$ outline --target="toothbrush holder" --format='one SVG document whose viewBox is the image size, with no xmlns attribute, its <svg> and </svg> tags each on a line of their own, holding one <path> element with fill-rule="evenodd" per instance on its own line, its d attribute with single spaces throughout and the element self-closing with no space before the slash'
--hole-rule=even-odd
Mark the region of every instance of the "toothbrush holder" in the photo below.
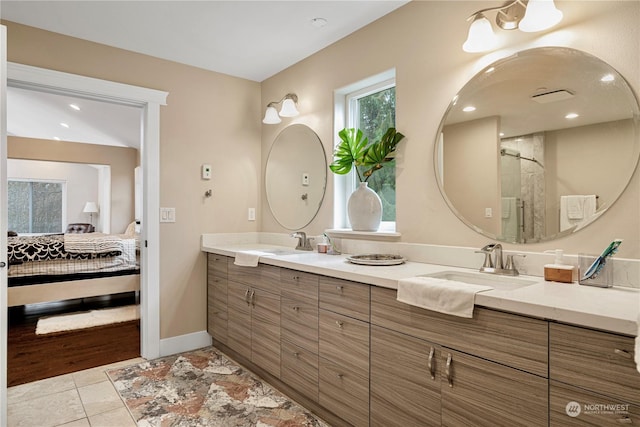
<svg viewBox="0 0 640 427">
<path fill-rule="evenodd" d="M 608 259 L 603 267 L 595 276 L 588 279 L 583 279 L 582 277 L 584 273 L 598 257 L 597 255 L 589 254 L 578 254 L 579 274 L 579 284 L 582 285 L 608 288 L 613 286 L 613 263 L 611 259 Z"/>
</svg>

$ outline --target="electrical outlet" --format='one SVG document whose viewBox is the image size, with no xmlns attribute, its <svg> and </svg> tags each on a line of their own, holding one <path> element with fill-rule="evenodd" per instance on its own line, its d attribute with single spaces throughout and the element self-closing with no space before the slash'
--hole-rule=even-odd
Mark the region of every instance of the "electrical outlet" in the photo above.
<svg viewBox="0 0 640 427">
<path fill-rule="evenodd" d="M 255 221 L 256 219 L 256 213 L 255 208 L 248 208 L 248 220 L 251 221 Z"/>
</svg>

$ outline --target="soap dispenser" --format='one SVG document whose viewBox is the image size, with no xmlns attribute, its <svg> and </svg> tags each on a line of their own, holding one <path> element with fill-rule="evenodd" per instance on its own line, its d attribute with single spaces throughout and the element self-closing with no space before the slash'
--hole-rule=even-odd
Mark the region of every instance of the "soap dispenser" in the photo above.
<svg viewBox="0 0 640 427">
<path fill-rule="evenodd" d="M 577 270 L 573 265 L 564 264 L 563 259 L 563 249 L 557 249 L 555 250 L 549 250 L 544 253 L 553 253 L 555 256 L 554 263 L 544 265 L 544 280 L 549 281 L 568 283 L 571 283 L 577 279 Z"/>
</svg>

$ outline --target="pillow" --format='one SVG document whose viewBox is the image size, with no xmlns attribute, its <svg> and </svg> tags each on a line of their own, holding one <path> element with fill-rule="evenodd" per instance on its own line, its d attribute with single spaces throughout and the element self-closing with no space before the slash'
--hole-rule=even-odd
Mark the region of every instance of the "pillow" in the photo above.
<svg viewBox="0 0 640 427">
<path fill-rule="evenodd" d="M 136 222 L 134 221 L 128 225 L 124 233 L 126 235 L 135 235 L 136 233 Z"/>
</svg>

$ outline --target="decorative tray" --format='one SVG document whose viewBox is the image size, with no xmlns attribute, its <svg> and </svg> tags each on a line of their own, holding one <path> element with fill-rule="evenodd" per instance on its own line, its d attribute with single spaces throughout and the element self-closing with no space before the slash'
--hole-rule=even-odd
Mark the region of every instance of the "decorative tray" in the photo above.
<svg viewBox="0 0 640 427">
<path fill-rule="evenodd" d="M 365 254 L 363 255 L 355 255 L 347 257 L 347 260 L 352 263 L 362 265 L 378 265 L 382 266 L 397 265 L 402 264 L 407 260 L 399 255 L 383 254 Z"/>
</svg>

